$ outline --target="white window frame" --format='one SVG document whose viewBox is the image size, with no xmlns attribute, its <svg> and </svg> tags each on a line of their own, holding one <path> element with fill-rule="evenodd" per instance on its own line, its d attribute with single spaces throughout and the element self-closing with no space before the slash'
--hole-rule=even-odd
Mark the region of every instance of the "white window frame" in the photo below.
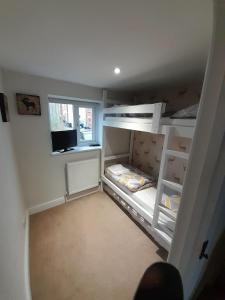
<svg viewBox="0 0 225 300">
<path fill-rule="evenodd" d="M 79 130 L 77 130 L 77 144 L 80 146 L 86 146 L 90 144 L 97 143 L 96 133 L 97 135 L 96 125 L 97 121 L 96 123 L 97 118 L 96 111 L 96 106 L 93 104 L 84 102 L 83 104 L 79 105 L 74 105 L 74 121 L 78 120 L 77 121 L 77 128 L 79 128 Z M 80 132 L 79 115 L 79 108 L 92 108 L 92 140 L 86 141 L 81 141 L 80 138 Z"/>
<path fill-rule="evenodd" d="M 70 100 L 62 98 L 56 98 L 52 96 L 49 96 L 48 99 L 49 122 L 50 132 L 51 130 L 51 123 L 49 105 L 51 103 L 68 104 L 73 105 L 73 107 L 74 129 L 77 130 L 77 145 L 78 147 L 87 146 L 98 143 L 98 129 L 97 131 L 98 121 L 99 103 L 95 102 L 87 101 L 78 99 Z M 80 141 L 80 134 L 79 113 L 79 107 L 86 108 L 92 108 L 92 140 L 86 141 Z"/>
</svg>

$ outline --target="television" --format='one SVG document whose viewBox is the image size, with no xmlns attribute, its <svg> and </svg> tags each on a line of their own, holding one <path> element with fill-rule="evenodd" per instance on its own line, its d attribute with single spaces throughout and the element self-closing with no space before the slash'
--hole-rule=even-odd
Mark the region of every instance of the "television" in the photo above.
<svg viewBox="0 0 225 300">
<path fill-rule="evenodd" d="M 52 140 L 52 144 L 53 152 L 58 151 L 64 152 L 72 150 L 71 148 L 75 147 L 77 144 L 77 130 L 67 130 L 65 131 L 52 131 L 51 134 Z"/>
</svg>

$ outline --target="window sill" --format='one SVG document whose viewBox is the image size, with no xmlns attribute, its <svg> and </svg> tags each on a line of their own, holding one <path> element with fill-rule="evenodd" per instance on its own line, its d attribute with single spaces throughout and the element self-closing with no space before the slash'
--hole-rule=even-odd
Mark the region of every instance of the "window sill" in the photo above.
<svg viewBox="0 0 225 300">
<path fill-rule="evenodd" d="M 74 149 L 70 151 L 64 152 L 52 152 L 51 155 L 54 156 L 63 155 L 67 155 L 76 153 L 85 152 L 100 150 L 103 148 L 100 146 L 76 146 L 78 147 L 74 147 Z"/>
</svg>

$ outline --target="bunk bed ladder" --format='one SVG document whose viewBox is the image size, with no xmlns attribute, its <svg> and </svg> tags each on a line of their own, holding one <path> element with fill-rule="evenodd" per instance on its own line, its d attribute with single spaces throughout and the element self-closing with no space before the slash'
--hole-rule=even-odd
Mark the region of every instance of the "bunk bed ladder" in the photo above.
<svg viewBox="0 0 225 300">
<path fill-rule="evenodd" d="M 163 229 L 159 222 L 159 218 L 160 212 L 170 218 L 171 220 L 176 221 L 176 213 L 165 207 L 161 205 L 161 200 L 163 195 L 163 191 L 164 187 L 169 188 L 181 194 L 182 195 L 183 186 L 182 185 L 165 179 L 167 168 L 168 160 L 169 156 L 173 156 L 181 158 L 187 160 L 189 159 L 189 154 L 184 152 L 178 151 L 173 150 L 169 149 L 169 146 L 173 137 L 175 136 L 176 131 L 176 127 L 172 126 L 166 126 L 165 138 L 163 148 L 160 168 L 158 181 L 158 185 L 155 204 L 152 224 L 153 228 L 157 233 L 164 240 L 165 244 L 165 248 L 169 251 L 172 240 L 172 235 L 165 226 Z"/>
<path fill-rule="evenodd" d="M 102 142 L 101 140 L 102 145 L 101 158 L 100 175 L 101 176 L 100 179 L 104 174 L 104 166 L 105 160 L 104 162 L 105 152 L 105 134 L 104 127 L 102 127 Z M 104 115 L 103 111 L 106 104 L 107 98 L 107 94 L 108 94 L 107 90 L 103 90 L 102 97 L 102 114 L 101 121 L 103 124 L 104 120 Z M 101 179 L 100 183 L 100 190 L 103 191 L 103 182 Z"/>
<path fill-rule="evenodd" d="M 162 153 L 162 157 L 160 167 L 159 175 L 158 180 L 158 184 L 156 196 L 154 211 L 152 224 L 154 228 L 158 227 L 158 221 L 160 210 L 160 204 L 163 192 L 163 181 L 166 173 L 167 165 L 167 157 L 166 153 L 170 144 L 173 135 L 174 129 L 174 127 L 169 127 L 169 125 L 166 129 L 166 131 L 164 143 Z"/>
</svg>

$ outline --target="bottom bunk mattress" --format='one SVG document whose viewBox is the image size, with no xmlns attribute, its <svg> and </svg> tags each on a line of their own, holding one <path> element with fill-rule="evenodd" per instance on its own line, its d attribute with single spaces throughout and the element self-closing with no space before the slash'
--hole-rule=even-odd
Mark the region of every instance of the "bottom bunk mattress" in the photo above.
<svg viewBox="0 0 225 300">
<path fill-rule="evenodd" d="M 152 186 L 156 185 L 154 178 L 146 174 L 138 169 L 134 167 L 129 165 L 116 164 L 111 166 L 110 166 L 105 169 L 105 176 L 111 181 L 115 184 L 121 189 L 128 194 L 130 194 Z"/>
<path fill-rule="evenodd" d="M 150 187 L 132 194 L 135 201 L 137 203 L 150 213 L 149 214 L 153 217 L 153 215 L 155 204 L 157 189 L 154 187 Z M 159 225 L 167 227 L 169 230 L 173 232 L 175 228 L 175 221 L 170 218 L 162 213 L 160 213 L 159 216 Z M 165 194 L 163 194 L 163 198 L 165 197 L 169 197 Z"/>
<path fill-rule="evenodd" d="M 144 209 L 148 214 L 152 221 L 154 210 L 157 190 L 156 185 L 156 181 L 150 176 L 141 171 L 134 167 L 129 165 L 116 164 L 110 166 L 106 168 L 105 172 L 105 176 L 118 187 L 132 198 L 132 200 Z M 175 221 L 166 215 L 160 212 L 158 224 L 159 226 L 168 228 L 169 230 L 173 232 L 175 228 Z M 173 195 L 168 195 L 165 193 L 163 193 L 162 198 L 162 205 L 169 207 L 168 202 L 172 208 L 172 203 L 174 202 Z"/>
<path fill-rule="evenodd" d="M 150 187 L 133 193 L 133 197 L 132 197 L 135 201 L 137 203 L 150 213 L 153 217 L 154 205 L 155 207 L 156 191 L 157 191 L 156 187 Z"/>
<path fill-rule="evenodd" d="M 150 223 L 151 224 L 152 223 L 154 208 L 156 196 L 156 188 L 153 187 L 147 188 L 146 189 L 129 195 L 135 203 L 142 207 L 144 210 L 148 212 L 149 219 L 146 221 Z M 162 228 L 167 228 L 171 234 L 172 235 L 174 231 L 175 227 L 175 221 L 171 219 L 162 213 L 160 212 L 159 216 L 158 225 Z M 113 191 L 112 192 L 110 187 L 106 187 L 108 188 L 103 188 L 107 191 L 106 192 L 113 196 L 113 198 L 120 202 L 124 207 L 128 207 L 133 206 L 130 204 L 124 205 L 126 202 L 126 200 L 120 201 L 122 200 L 118 200 L 118 197 L 115 197 L 115 193 Z M 140 211 L 139 210 L 139 214 L 143 217 Z M 134 212 L 132 208 L 132 216 Z"/>
</svg>

